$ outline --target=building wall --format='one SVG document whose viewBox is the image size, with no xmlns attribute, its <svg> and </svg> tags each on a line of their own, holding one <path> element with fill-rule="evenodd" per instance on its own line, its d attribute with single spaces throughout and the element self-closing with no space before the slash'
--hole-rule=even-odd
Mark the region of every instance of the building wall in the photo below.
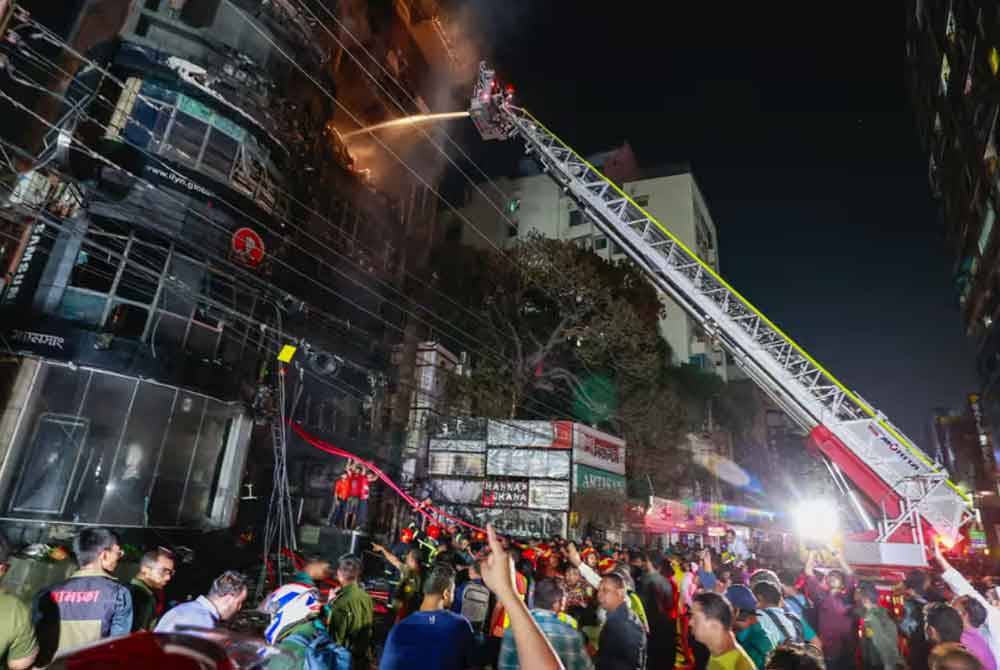
<svg viewBox="0 0 1000 670">
<path fill-rule="evenodd" d="M 509 216 L 518 224 L 516 235 L 510 234 L 510 226 L 480 191 L 471 191 L 462 212 L 483 234 L 463 228 L 461 235 L 462 242 L 478 248 L 507 245 L 532 234 L 573 241 L 612 261 L 627 260 L 626 256 L 600 230 L 593 222 L 581 215 L 572 199 L 562 192 L 549 175 L 540 174 L 513 179 L 497 179 L 497 184 L 506 195 L 506 201 L 492 190 L 483 189 L 504 212 L 511 201 L 519 202 L 518 209 Z M 694 176 L 689 171 L 676 174 L 627 181 L 622 184 L 624 190 L 688 246 L 718 270 L 717 232 Z M 671 346 L 674 364 L 691 363 L 727 378 L 723 354 L 704 341 L 682 308 L 666 296 L 662 296 L 666 313 L 660 324 L 660 332 Z"/>
</svg>

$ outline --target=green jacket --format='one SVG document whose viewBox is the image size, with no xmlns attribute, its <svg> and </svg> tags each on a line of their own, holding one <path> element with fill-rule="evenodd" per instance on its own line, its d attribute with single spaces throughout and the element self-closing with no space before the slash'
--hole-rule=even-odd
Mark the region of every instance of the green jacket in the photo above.
<svg viewBox="0 0 1000 670">
<path fill-rule="evenodd" d="M 347 648 L 356 661 L 367 661 L 373 630 L 373 603 L 371 598 L 358 584 L 350 584 L 340 589 L 330 606 L 328 625 L 330 635 L 334 642 Z"/>
<path fill-rule="evenodd" d="M 894 670 L 900 661 L 898 646 L 898 627 L 884 608 L 877 606 L 865 611 L 863 618 L 863 633 L 861 649 L 862 653 L 862 666 L 864 670 Z"/>
<path fill-rule="evenodd" d="M 144 630 L 152 631 L 157 621 L 157 597 L 150 587 L 137 577 L 130 581 L 128 587 L 132 596 L 133 611 L 132 632 Z"/>
</svg>

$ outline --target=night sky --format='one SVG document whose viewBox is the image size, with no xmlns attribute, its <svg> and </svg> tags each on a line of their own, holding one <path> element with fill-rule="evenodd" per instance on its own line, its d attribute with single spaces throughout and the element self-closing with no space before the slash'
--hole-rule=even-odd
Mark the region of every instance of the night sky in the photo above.
<svg viewBox="0 0 1000 670">
<path fill-rule="evenodd" d="M 646 11 L 647 3 L 595 3 L 566 0 L 472 1 L 492 37 L 495 65 L 517 88 L 518 101 L 579 152 L 588 154 L 629 141 L 643 166 L 689 160 L 719 231 L 722 275 L 840 379 L 886 413 L 917 441 L 923 443 L 932 407 L 962 407 L 965 394 L 976 389 L 972 348 L 964 339 L 939 212 L 928 191 L 926 157 L 921 153 L 903 78 L 903 17 L 896 3 L 829 3 L 819 6 L 784 3 L 682 3 L 659 3 L 661 20 Z M 495 174 L 512 173 L 518 148 L 471 142 L 474 158 Z"/>
</svg>

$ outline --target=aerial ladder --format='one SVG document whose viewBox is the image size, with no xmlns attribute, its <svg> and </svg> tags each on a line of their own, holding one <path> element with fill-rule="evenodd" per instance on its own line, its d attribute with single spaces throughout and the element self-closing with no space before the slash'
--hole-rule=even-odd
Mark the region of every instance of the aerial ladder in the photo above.
<svg viewBox="0 0 1000 670">
<path fill-rule="evenodd" d="M 949 480 L 947 472 L 913 443 L 886 416 L 841 383 L 665 227 L 620 188 L 570 148 L 526 110 L 513 104 L 512 89 L 501 87 L 493 70 L 481 63 L 470 106 L 470 116 L 484 140 L 521 139 L 527 151 L 578 206 L 639 267 L 659 290 L 671 298 L 770 396 L 784 412 L 808 433 L 811 446 L 816 450 L 863 523 L 864 530 L 844 540 L 844 555 L 851 564 L 873 566 L 925 566 L 927 545 L 939 539 L 949 547 L 959 539 L 962 527 L 978 517 L 970 496 Z"/>
</svg>

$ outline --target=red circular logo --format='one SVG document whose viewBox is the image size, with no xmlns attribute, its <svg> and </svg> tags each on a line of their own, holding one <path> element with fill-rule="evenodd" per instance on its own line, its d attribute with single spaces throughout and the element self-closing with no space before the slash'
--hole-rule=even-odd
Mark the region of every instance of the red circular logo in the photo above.
<svg viewBox="0 0 1000 670">
<path fill-rule="evenodd" d="M 231 249 L 239 261 L 251 267 L 256 267 L 263 261 L 265 254 L 265 245 L 260 235 L 250 228 L 244 227 L 235 231 L 232 237 Z"/>
</svg>

